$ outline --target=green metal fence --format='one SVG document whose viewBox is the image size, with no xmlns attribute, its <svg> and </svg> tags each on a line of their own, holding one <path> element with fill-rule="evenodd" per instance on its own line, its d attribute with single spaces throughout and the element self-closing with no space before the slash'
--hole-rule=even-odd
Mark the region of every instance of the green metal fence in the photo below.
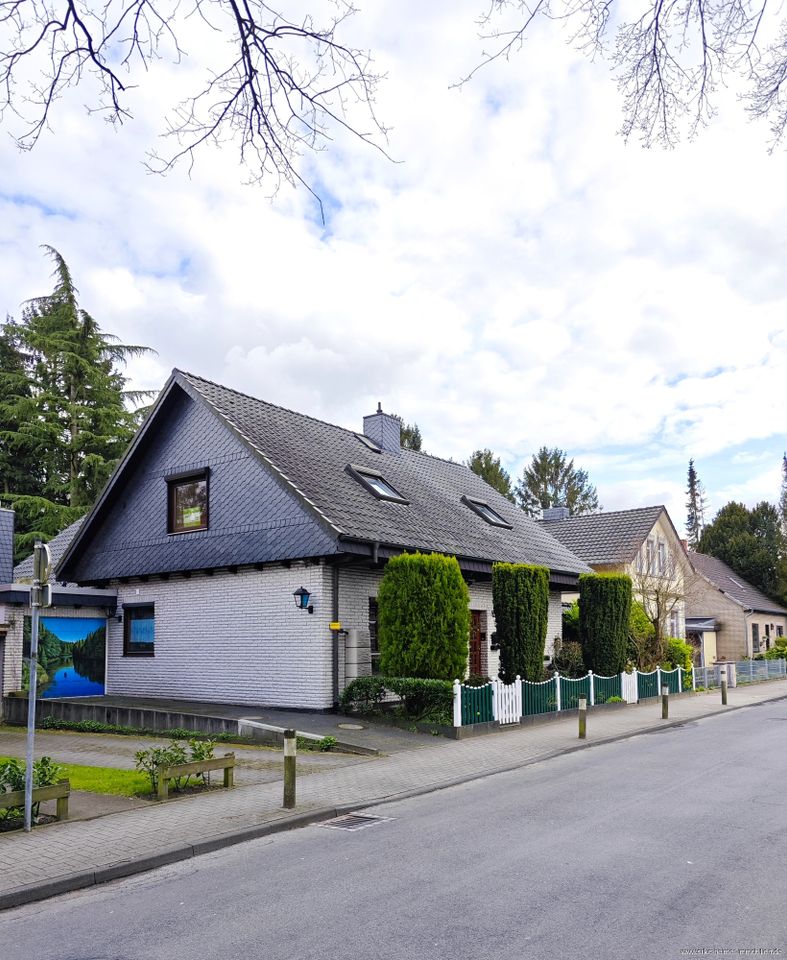
<svg viewBox="0 0 787 960">
<path fill-rule="evenodd" d="M 590 704 L 590 677 L 586 676 L 578 679 L 561 677 L 560 676 L 561 710 L 576 709 L 580 698 L 585 698 L 587 704 Z"/>
<path fill-rule="evenodd" d="M 607 702 L 612 697 L 622 698 L 621 683 L 621 678 L 619 674 L 609 677 L 593 675 L 594 697 L 594 703 L 599 704 Z"/>
<path fill-rule="evenodd" d="M 493 721 L 493 685 L 489 683 L 482 686 L 461 686 L 461 700 L 462 726 L 467 725 Z"/>
<path fill-rule="evenodd" d="M 679 671 L 677 668 L 671 671 L 661 670 L 661 687 L 668 686 L 670 694 L 676 694 L 681 692 L 679 675 Z M 657 694 L 661 695 L 661 690 L 659 690 Z"/>
<path fill-rule="evenodd" d="M 649 673 L 644 673 L 640 672 L 637 674 L 638 692 L 638 700 L 660 696 L 660 692 L 658 688 L 658 675 L 656 670 Z"/>
<path fill-rule="evenodd" d="M 533 683 L 522 680 L 522 704 L 524 716 L 542 714 L 557 711 L 557 697 L 555 680 L 553 679 L 539 683 Z"/>
</svg>

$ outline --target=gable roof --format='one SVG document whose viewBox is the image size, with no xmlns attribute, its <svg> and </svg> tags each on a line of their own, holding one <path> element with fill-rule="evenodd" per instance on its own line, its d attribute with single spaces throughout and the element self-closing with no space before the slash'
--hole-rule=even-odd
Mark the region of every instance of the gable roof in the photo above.
<svg viewBox="0 0 787 960">
<path fill-rule="evenodd" d="M 626 510 L 585 514 L 560 520 L 541 520 L 541 525 L 575 554 L 589 564 L 611 564 L 631 562 L 662 513 L 666 513 L 665 507 L 660 505 Z"/>
<path fill-rule="evenodd" d="M 211 410 L 301 502 L 335 540 L 335 553 L 359 551 L 360 541 L 367 556 L 372 543 L 384 548 L 432 550 L 487 564 L 496 561 L 537 563 L 573 577 L 589 568 L 567 548 L 464 465 L 406 449 L 375 451 L 353 431 L 262 401 L 194 375 L 175 370 L 160 397 L 63 560 L 66 565 L 80 548 L 80 538 L 89 538 L 92 520 L 110 496 L 111 488 L 133 456 L 141 435 L 155 429 L 156 415 L 162 400 L 171 390 L 179 388 Z M 407 502 L 378 499 L 358 481 L 352 467 L 379 473 Z M 510 524 L 510 529 L 491 525 L 461 500 L 463 496 L 486 503 Z"/>
<path fill-rule="evenodd" d="M 741 577 L 722 561 L 712 556 L 698 553 L 692 551 L 689 555 L 692 563 L 699 573 L 731 599 L 746 609 L 757 611 L 787 615 L 787 610 L 766 596 L 760 591 Z"/>
<path fill-rule="evenodd" d="M 51 558 L 51 569 L 49 581 L 56 582 L 55 571 L 61 559 L 71 546 L 83 524 L 85 518 L 83 516 L 67 527 L 48 542 Z M 31 582 L 33 577 L 33 553 L 19 563 L 14 569 L 14 583 L 20 583 Z"/>
</svg>

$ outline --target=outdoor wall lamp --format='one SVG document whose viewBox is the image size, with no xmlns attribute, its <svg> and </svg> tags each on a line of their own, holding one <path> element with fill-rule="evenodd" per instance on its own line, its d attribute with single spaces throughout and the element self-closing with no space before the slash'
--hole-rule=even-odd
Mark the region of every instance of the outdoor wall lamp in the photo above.
<svg viewBox="0 0 787 960">
<path fill-rule="evenodd" d="M 303 610 L 308 610 L 309 614 L 313 614 L 315 608 L 310 603 L 311 596 L 308 590 L 303 587 L 299 587 L 293 594 L 295 602 L 297 608 Z"/>
</svg>

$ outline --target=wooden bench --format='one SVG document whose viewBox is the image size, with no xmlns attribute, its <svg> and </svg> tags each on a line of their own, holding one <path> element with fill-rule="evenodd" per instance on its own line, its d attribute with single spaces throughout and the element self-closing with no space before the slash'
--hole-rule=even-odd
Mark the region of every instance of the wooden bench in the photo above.
<svg viewBox="0 0 787 960">
<path fill-rule="evenodd" d="M 160 801 L 168 798 L 170 780 L 183 776 L 202 773 L 220 769 L 224 770 L 224 788 L 231 788 L 234 784 L 235 753 L 227 753 L 224 757 L 193 761 L 177 765 L 161 766 L 157 769 L 157 779 L 158 785 L 157 796 Z"/>
<path fill-rule="evenodd" d="M 42 787 L 33 787 L 32 800 L 33 804 L 56 799 L 56 819 L 63 820 L 68 819 L 68 811 L 70 788 L 70 783 L 67 779 L 54 785 Z M 0 807 L 4 808 L 19 807 L 25 807 L 25 790 L 12 792 L 0 793 Z"/>
</svg>

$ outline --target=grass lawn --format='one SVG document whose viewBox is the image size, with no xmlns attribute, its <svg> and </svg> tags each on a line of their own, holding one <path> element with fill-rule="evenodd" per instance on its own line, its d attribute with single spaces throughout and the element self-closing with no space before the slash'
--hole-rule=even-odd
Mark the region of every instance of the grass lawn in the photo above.
<svg viewBox="0 0 787 960">
<path fill-rule="evenodd" d="M 73 790 L 132 797 L 140 795 L 150 794 L 150 780 L 147 775 L 134 770 L 67 764 L 60 764 L 64 771 L 63 777 L 69 780 Z M 0 762 L 12 758 L 0 757 Z"/>
</svg>

